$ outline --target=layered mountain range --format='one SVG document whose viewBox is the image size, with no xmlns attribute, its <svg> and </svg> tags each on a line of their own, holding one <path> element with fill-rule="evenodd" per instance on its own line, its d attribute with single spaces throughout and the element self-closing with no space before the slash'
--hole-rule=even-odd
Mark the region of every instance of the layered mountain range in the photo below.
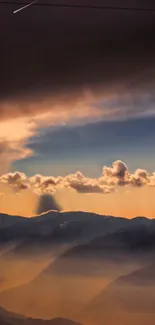
<svg viewBox="0 0 155 325">
<path fill-rule="evenodd" d="M 91 213 L 79 212 L 71 212 L 61 213 L 53 211 L 31 218 L 25 218 L 4 215 L 0 216 L 0 233 L 1 263 L 6 283 L 11 275 L 25 262 L 21 280 L 11 282 L 6 287 L 0 281 L 0 306 L 17 314 L 25 315 L 28 319 L 23 322 L 35 322 L 38 318 L 51 323 L 51 325 L 69 325 L 73 323 L 61 323 L 68 319 L 74 319 L 85 325 L 101 325 L 105 322 L 113 325 L 116 318 L 120 325 L 133 325 L 154 324 L 155 283 L 154 276 L 155 268 L 154 264 L 155 248 L 155 220 L 142 217 L 130 219 L 108 216 L 104 216 Z M 39 267 L 29 279 L 27 275 L 37 262 Z M 5 274 L 7 265 L 10 269 Z M 39 264 L 46 260 L 44 266 Z M 0 280 L 3 273 L 0 269 Z"/>
</svg>

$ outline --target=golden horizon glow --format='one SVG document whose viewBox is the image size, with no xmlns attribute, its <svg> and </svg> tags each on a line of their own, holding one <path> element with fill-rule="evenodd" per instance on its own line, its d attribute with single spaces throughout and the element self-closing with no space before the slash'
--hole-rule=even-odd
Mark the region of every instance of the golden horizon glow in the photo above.
<svg viewBox="0 0 155 325">
<path fill-rule="evenodd" d="M 62 212 L 69 211 L 79 211 L 90 212 L 103 215 L 111 215 L 117 217 L 133 218 L 137 216 L 144 216 L 150 218 L 155 218 L 155 211 L 154 190 L 151 188 L 142 188 L 140 189 L 133 189 L 132 191 L 128 192 L 122 189 L 116 193 L 104 194 L 80 194 L 72 190 L 68 189 L 58 190 L 55 195 L 56 200 L 62 208 Z M 40 196 L 30 191 L 21 192 L 20 195 L 11 191 L 5 185 L 5 190 L 1 185 L 0 189 L 5 194 L 0 196 L 0 213 L 4 213 L 12 215 L 20 215 L 24 217 L 29 217 L 37 215 L 36 211 L 38 204 Z"/>
</svg>

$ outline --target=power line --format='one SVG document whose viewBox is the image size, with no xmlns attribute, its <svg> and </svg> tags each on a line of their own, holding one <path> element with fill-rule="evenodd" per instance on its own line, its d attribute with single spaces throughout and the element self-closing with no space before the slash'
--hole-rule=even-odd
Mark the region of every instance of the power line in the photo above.
<svg viewBox="0 0 155 325">
<path fill-rule="evenodd" d="M 88 9 L 107 10 L 128 11 L 147 12 L 155 12 L 155 8 L 149 8 L 131 7 L 107 6 L 93 5 L 89 5 L 71 4 L 66 4 L 68 3 L 63 4 L 51 3 L 46 2 L 42 3 L 43 2 L 38 2 L 33 5 L 33 6 L 42 7 L 40 6 L 47 7 L 54 7 L 71 8 Z M 29 3 L 27 2 L 11 1 L 7 0 L 5 1 L 0 1 L 0 5 L 4 4 L 5 5 L 26 5 Z"/>
</svg>

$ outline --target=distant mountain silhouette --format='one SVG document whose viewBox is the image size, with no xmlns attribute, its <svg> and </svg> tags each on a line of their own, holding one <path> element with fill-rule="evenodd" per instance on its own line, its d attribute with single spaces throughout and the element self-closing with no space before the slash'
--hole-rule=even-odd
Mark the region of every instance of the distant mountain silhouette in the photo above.
<svg viewBox="0 0 155 325">
<path fill-rule="evenodd" d="M 147 224 L 143 224 L 135 225 L 131 223 L 131 226 L 129 223 L 128 227 L 121 227 L 120 229 L 109 234 L 102 235 L 95 238 L 86 244 L 77 246 L 72 249 L 65 254 L 66 256 L 73 255 L 80 255 L 85 254 L 89 254 L 89 250 L 90 252 L 96 251 L 96 254 L 108 251 L 108 255 L 111 251 L 115 253 L 119 253 L 122 251 L 130 253 L 138 252 L 142 251 L 143 252 L 153 250 L 155 249 L 155 224 L 152 223 L 151 225 Z"/>
<path fill-rule="evenodd" d="M 14 242 L 18 244 L 18 246 L 14 251 L 14 253 L 29 253 L 34 251 L 35 253 L 44 248 L 53 248 L 53 244 L 59 245 L 68 243 L 79 244 L 88 242 L 92 239 L 104 235 L 109 234 L 121 229 L 132 228 L 141 225 L 155 225 L 155 219 L 151 220 L 143 217 L 133 218 L 135 219 L 118 218 L 110 216 L 103 216 L 92 213 L 80 212 L 81 211 L 65 212 L 50 211 L 37 217 L 28 218 L 24 218 L 5 215 L 2 215 L 3 221 L 5 218 L 5 224 L 8 224 L 9 228 L 0 229 L 0 246 L 6 244 Z"/>
<path fill-rule="evenodd" d="M 67 319 L 61 318 L 57 318 L 49 320 L 39 319 L 27 318 L 23 316 L 7 311 L 1 307 L 0 308 L 0 324 L 3 325 L 25 325 L 82 325 L 81 323 L 77 322 Z"/>
<path fill-rule="evenodd" d="M 50 274 L 51 271 L 57 274 L 74 275 L 79 274 L 88 276 L 93 275 L 104 275 L 106 271 L 109 273 L 114 271 L 106 267 L 108 263 L 112 263 L 113 267 L 122 266 L 120 265 L 135 263 L 140 266 L 148 262 L 150 263 L 151 259 L 154 258 L 155 252 L 155 225 L 147 225 L 147 226 L 143 224 L 138 226 L 136 222 L 136 226 L 131 227 L 118 230 L 112 233 L 96 237 L 96 238 L 84 244 L 77 245 L 63 252 L 61 256 L 52 263 L 47 269 Z"/>
</svg>

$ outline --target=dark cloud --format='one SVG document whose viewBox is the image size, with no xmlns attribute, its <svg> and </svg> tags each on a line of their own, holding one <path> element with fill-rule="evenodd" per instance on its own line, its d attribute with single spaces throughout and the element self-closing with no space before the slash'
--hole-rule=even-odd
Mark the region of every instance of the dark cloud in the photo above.
<svg viewBox="0 0 155 325">
<path fill-rule="evenodd" d="M 155 30 L 155 24 L 154 13 L 126 11 L 112 11 L 56 8 L 32 7 L 23 11 L 15 16 L 11 12 L 19 6 L 15 6 L 1 5 L 0 11 L 0 42 L 1 46 L 0 61 L 1 80 L 0 95 L 1 100 L 9 100 L 16 97 L 23 97 L 30 100 L 34 96 L 39 97 L 41 93 L 45 94 L 75 93 L 75 95 L 82 90 L 87 88 L 94 89 L 106 88 L 115 89 L 122 86 L 132 90 L 137 88 L 141 90 L 145 88 L 147 90 L 153 89 L 154 84 L 155 52 L 155 44 L 154 40 Z M 154 1 L 137 1 L 125 1 L 126 6 L 155 7 Z M 123 1 L 105 1 L 104 4 L 113 5 L 125 5 Z M 85 1 L 81 4 L 103 4 L 103 1 Z M 27 108 L 22 107 L 22 111 L 26 113 L 32 112 Z M 3 111 L 1 110 L 1 114 L 6 114 L 3 106 Z M 9 115 L 11 108 L 9 108 Z"/>
<path fill-rule="evenodd" d="M 36 213 L 39 214 L 46 212 L 50 210 L 52 210 L 61 211 L 61 207 L 60 206 L 54 197 L 55 196 L 47 195 L 46 194 L 41 196 L 40 197 Z"/>
</svg>

